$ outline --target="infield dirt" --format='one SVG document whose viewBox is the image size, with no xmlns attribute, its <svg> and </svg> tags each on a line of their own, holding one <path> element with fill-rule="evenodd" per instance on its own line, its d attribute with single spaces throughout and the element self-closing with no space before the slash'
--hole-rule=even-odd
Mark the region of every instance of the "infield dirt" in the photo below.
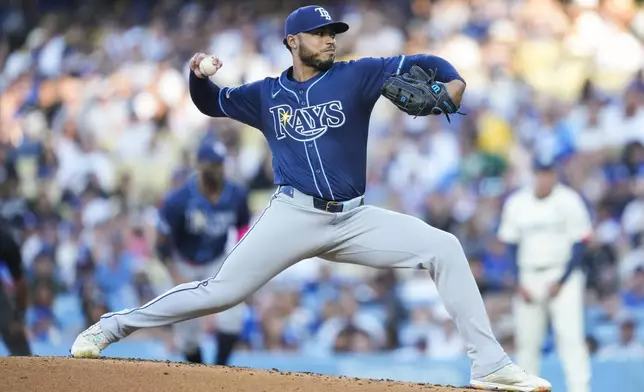
<svg viewBox="0 0 644 392">
<path fill-rule="evenodd" d="M 233 367 L 223 367 L 172 362 L 131 360 L 127 359 L 77 359 L 61 357 L 0 357 L 0 391 L 23 392 L 41 391 L 46 392 L 142 392 L 219 391 L 242 392 L 314 392 L 329 391 L 352 392 L 410 392 L 414 391 L 435 392 L 464 392 L 473 390 L 453 387 L 405 383 L 389 381 L 336 377 L 304 373 L 289 373 Z"/>
</svg>

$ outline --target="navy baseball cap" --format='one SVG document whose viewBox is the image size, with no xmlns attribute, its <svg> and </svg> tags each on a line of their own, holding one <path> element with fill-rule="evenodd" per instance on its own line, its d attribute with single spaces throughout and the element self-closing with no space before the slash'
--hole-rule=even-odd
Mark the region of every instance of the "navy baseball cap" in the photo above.
<svg viewBox="0 0 644 392">
<path fill-rule="evenodd" d="M 311 5 L 309 6 L 301 7 L 292 12 L 286 19 L 285 24 L 284 38 L 283 43 L 286 44 L 286 38 L 290 35 L 294 35 L 302 32 L 306 32 L 328 26 L 332 27 L 333 31 L 338 34 L 348 31 L 349 27 L 346 23 L 338 21 L 334 21 L 329 12 L 323 7 L 315 5 Z"/>
<path fill-rule="evenodd" d="M 227 152 L 225 146 L 219 141 L 209 141 L 207 142 L 203 142 L 199 147 L 197 153 L 197 161 L 200 162 L 219 163 L 224 162 Z"/>
<path fill-rule="evenodd" d="M 552 157 L 545 157 L 541 156 L 541 157 L 538 156 L 533 159 L 533 171 L 552 171 L 556 169 L 556 160 Z"/>
</svg>

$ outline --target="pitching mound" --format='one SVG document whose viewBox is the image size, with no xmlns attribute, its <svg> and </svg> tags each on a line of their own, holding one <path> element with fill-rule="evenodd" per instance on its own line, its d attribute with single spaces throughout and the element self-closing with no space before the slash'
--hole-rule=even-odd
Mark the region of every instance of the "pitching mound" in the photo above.
<svg viewBox="0 0 644 392">
<path fill-rule="evenodd" d="M 77 359 L 58 357 L 1 357 L 0 362 L 0 373 L 2 377 L 0 384 L 0 391 L 87 392 L 143 392 L 216 391 L 239 392 L 285 392 L 294 391 L 307 392 L 330 391 L 353 392 L 383 391 L 392 392 L 430 391 L 435 392 L 465 392 L 471 390 L 459 388 L 340 377 L 331 377 L 319 375 L 257 370 L 245 368 L 225 367 L 168 362 L 110 359 Z"/>
</svg>

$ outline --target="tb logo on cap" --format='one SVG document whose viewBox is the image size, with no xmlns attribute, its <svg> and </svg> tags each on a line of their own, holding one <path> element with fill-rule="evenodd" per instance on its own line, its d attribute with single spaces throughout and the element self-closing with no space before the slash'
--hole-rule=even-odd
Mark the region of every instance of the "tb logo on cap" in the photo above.
<svg viewBox="0 0 644 392">
<path fill-rule="evenodd" d="M 315 11 L 319 12 L 321 17 L 326 19 L 327 20 L 332 20 L 332 19 L 329 13 L 325 9 L 321 7 L 317 7 L 316 9 L 315 7 Z"/>
</svg>

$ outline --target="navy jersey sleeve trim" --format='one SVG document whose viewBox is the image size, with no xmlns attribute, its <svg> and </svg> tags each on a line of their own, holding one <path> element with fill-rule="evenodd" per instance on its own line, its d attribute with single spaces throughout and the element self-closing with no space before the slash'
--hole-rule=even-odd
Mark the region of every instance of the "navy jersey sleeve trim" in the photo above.
<svg viewBox="0 0 644 392">
<path fill-rule="evenodd" d="M 401 73 L 402 68 L 404 64 L 406 57 L 405 55 L 402 55 L 400 60 L 396 71 L 396 75 L 400 75 Z"/>
<path fill-rule="evenodd" d="M 219 106 L 221 110 L 226 117 L 230 118 L 230 116 L 226 111 L 224 107 L 222 99 L 222 94 L 225 92 L 223 91 L 227 88 L 222 88 L 224 89 L 220 89 L 218 95 L 218 100 Z"/>
</svg>

